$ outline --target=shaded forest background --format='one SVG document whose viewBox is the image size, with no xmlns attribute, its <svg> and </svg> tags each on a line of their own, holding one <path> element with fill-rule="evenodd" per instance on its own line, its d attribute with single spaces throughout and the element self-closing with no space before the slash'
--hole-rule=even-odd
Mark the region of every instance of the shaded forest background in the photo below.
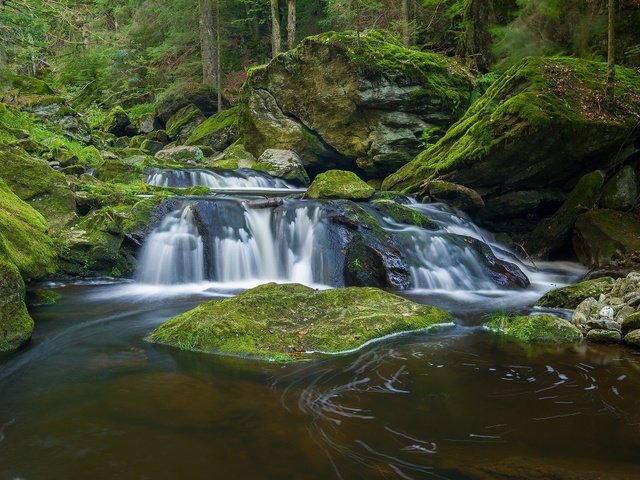
<svg viewBox="0 0 640 480">
<path fill-rule="evenodd" d="M 307 36 L 329 30 L 382 28 L 390 39 L 423 50 L 431 50 L 462 57 L 469 65 L 490 78 L 526 55 L 570 55 L 583 58 L 607 60 L 607 0 L 296 0 L 6 0 L 0 0 L 0 64 L 20 73 L 43 78 L 66 96 L 75 107 L 89 110 L 90 123 L 98 123 L 102 112 L 117 104 L 149 112 L 159 99 L 207 82 L 206 68 L 213 61 L 203 54 L 203 12 L 208 10 L 210 45 L 220 52 L 220 83 L 223 96 L 232 102 L 244 80 L 247 67 L 267 62 L 274 53 L 274 31 L 281 39 L 283 51 Z M 616 63 L 640 67 L 640 0 L 618 0 L 615 4 L 616 36 Z M 295 31 L 292 36 L 290 14 L 292 5 L 295 9 Z"/>
</svg>

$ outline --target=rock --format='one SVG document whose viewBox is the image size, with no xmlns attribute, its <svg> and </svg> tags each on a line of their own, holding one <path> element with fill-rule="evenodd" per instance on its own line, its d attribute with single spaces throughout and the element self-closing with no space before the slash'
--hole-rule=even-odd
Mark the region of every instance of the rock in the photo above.
<svg viewBox="0 0 640 480">
<path fill-rule="evenodd" d="M 578 328 L 565 320 L 550 314 L 537 314 L 525 316 L 510 316 L 502 314 L 493 316 L 488 322 L 486 326 L 490 329 L 498 331 L 521 341 L 530 342 L 554 342 L 561 343 L 576 342 L 582 340 L 582 335 Z"/>
<path fill-rule="evenodd" d="M 51 305 L 56 304 L 63 296 L 53 290 L 37 288 L 27 291 L 26 298 L 26 304 L 30 307 L 38 306 Z"/>
<path fill-rule="evenodd" d="M 189 137 L 196 127 L 203 123 L 206 119 L 203 113 L 195 105 L 191 104 L 180 109 L 170 117 L 166 123 L 166 132 L 171 139 L 179 143 L 182 143 Z"/>
<path fill-rule="evenodd" d="M 384 291 L 373 288 L 349 288 L 318 291 L 298 284 L 281 285 L 270 283 L 252 289 L 232 298 L 207 302 L 164 323 L 148 337 L 149 341 L 173 346 L 185 350 L 247 356 L 265 360 L 288 361 L 302 358 L 309 352 L 337 353 L 358 348 L 370 340 L 395 333 L 427 328 L 453 321 L 447 312 L 434 307 L 420 305 Z"/>
<path fill-rule="evenodd" d="M 259 158 L 257 162 L 251 168 L 269 173 L 270 175 L 298 183 L 305 186 L 309 184 L 309 178 L 307 174 L 300 158 L 296 153 L 290 150 L 285 150 L 267 149 Z"/>
<path fill-rule="evenodd" d="M 530 231 L 541 218 L 553 214 L 562 204 L 567 196 L 559 189 L 542 189 L 540 190 L 532 190 L 516 191 L 488 198 L 484 208 L 474 218 L 484 225 L 491 226 L 494 230 L 507 231 L 514 231 L 514 224 L 506 219 L 528 219 L 532 216 L 532 221 L 528 221 L 525 231 Z"/>
<path fill-rule="evenodd" d="M 623 340 L 620 332 L 614 330 L 596 329 L 592 329 L 587 332 L 586 339 L 593 342 L 602 343 L 619 343 Z"/>
<path fill-rule="evenodd" d="M 251 168 L 258 160 L 249 152 L 245 149 L 244 145 L 236 141 L 235 143 L 226 148 L 223 153 L 225 160 L 237 162 L 238 168 Z"/>
<path fill-rule="evenodd" d="M 142 134 L 148 134 L 154 131 L 161 130 L 162 126 L 158 119 L 156 118 L 155 114 L 151 113 L 140 116 L 136 122 L 136 129 Z"/>
<path fill-rule="evenodd" d="M 25 288 L 23 280 L 17 267 L 3 258 L 0 258 L 0 352 L 5 352 L 14 350 L 30 339 L 33 329 L 34 324 L 26 309 L 25 302 Z"/>
<path fill-rule="evenodd" d="M 614 310 L 610 306 L 606 306 L 601 309 L 599 313 L 600 317 L 607 319 L 613 319 L 614 314 Z"/>
<path fill-rule="evenodd" d="M 395 222 L 411 225 L 432 230 L 435 230 L 439 227 L 437 223 L 423 215 L 420 211 L 414 210 L 392 200 L 380 199 L 376 199 L 371 202 L 371 205 L 384 216 L 391 218 Z"/>
<path fill-rule="evenodd" d="M 102 125 L 102 130 L 106 132 L 111 133 L 119 137 L 127 136 L 128 132 L 127 127 L 132 124 L 127 114 L 122 107 L 116 106 L 108 113 Z"/>
<path fill-rule="evenodd" d="M 485 205 L 480 195 L 475 191 L 465 186 L 439 180 L 435 180 L 427 183 L 424 193 L 429 195 L 434 201 L 442 202 L 455 208 L 463 210 L 467 212 L 472 213 L 482 209 Z"/>
<path fill-rule="evenodd" d="M 186 164 L 191 161 L 199 164 L 204 158 L 204 154 L 200 148 L 192 146 L 173 146 L 175 147 L 165 148 L 154 155 L 155 159 L 166 160 L 177 163 Z"/>
<path fill-rule="evenodd" d="M 640 111 L 640 73 L 628 68 L 620 70 L 624 80 L 615 86 L 619 89 L 620 110 L 612 113 L 598 107 L 602 90 L 601 79 L 606 77 L 606 63 L 563 57 L 527 57 L 507 71 L 469 108 L 461 120 L 448 130 L 438 142 L 428 147 L 407 165 L 385 179 L 382 189 L 418 192 L 425 181 L 437 178 L 464 185 L 481 193 L 486 204 L 490 204 L 492 198 L 512 192 L 556 188 L 565 189 L 567 185 L 575 185 L 582 176 L 597 169 L 605 170 L 612 166 L 608 159 L 623 162 L 637 151 L 640 129 L 634 129 L 636 120 L 623 111 Z"/>
<path fill-rule="evenodd" d="M 497 258 L 491 249 L 486 243 L 471 237 L 463 237 L 464 241 L 478 254 L 488 275 L 493 282 L 502 287 L 525 288 L 529 286 L 530 282 L 528 278 L 517 265 Z"/>
<path fill-rule="evenodd" d="M 627 254 L 640 250 L 640 224 L 632 215 L 614 210 L 598 209 L 580 215 L 576 221 L 573 237 L 573 246 L 579 260 L 589 267 L 602 267 L 613 263 L 616 258 L 625 256 Z"/>
<path fill-rule="evenodd" d="M 28 203 L 45 217 L 51 229 L 57 230 L 73 221 L 76 216 L 75 196 L 68 186 L 63 174 L 55 171 L 46 160 L 31 157 L 22 149 L 5 145 L 0 142 L 0 156 L 2 163 L 0 170 L 0 179 L 4 180 L 12 191 L 21 199 Z"/>
<path fill-rule="evenodd" d="M 99 163 L 95 169 L 94 174 L 97 178 L 105 182 L 110 182 L 127 184 L 136 182 L 142 180 L 144 171 L 146 156 L 130 156 L 123 159 L 106 159 Z"/>
<path fill-rule="evenodd" d="M 595 171 L 582 177 L 559 209 L 550 217 L 541 221 L 526 239 L 526 246 L 529 253 L 540 255 L 546 255 L 565 246 L 570 238 L 570 234 L 577 218 L 587 210 L 594 207 L 597 203 L 599 193 L 604 181 L 604 174 L 600 171 Z"/>
<path fill-rule="evenodd" d="M 268 65 L 251 69 L 242 91 L 240 105 L 240 126 L 246 148 L 256 156 L 267 148 L 289 149 L 297 152 L 311 172 L 317 173 L 333 168 L 364 171 L 369 178 L 379 178 L 390 173 L 413 158 L 420 151 L 420 138 L 424 130 L 444 130 L 457 120 L 469 103 L 470 93 L 469 73 L 458 62 L 443 55 L 407 49 L 388 41 L 389 37 L 373 30 L 356 36 L 354 32 L 329 32 L 304 39 L 297 48 L 273 59 Z"/>
<path fill-rule="evenodd" d="M 141 143 L 140 149 L 145 153 L 150 155 L 154 155 L 164 148 L 164 143 L 148 139 L 146 139 Z"/>
<path fill-rule="evenodd" d="M 45 95 L 43 96 L 53 95 L 54 93 L 47 83 L 39 79 L 32 77 L 20 75 L 12 72 L 10 69 L 3 66 L 4 67 L 0 67 L 0 91 L 3 92 L 10 90 L 15 90 L 22 94 Z"/>
<path fill-rule="evenodd" d="M 625 343 L 633 347 L 640 348 L 640 330 L 634 330 L 625 335 L 624 340 Z"/>
<path fill-rule="evenodd" d="M 309 187 L 305 195 L 307 198 L 316 199 L 323 198 L 332 199 L 368 200 L 374 195 L 375 189 L 364 182 L 353 172 L 337 170 L 330 170 L 317 176 Z"/>
<path fill-rule="evenodd" d="M 220 151 L 224 150 L 239 139 L 237 108 L 233 107 L 213 115 L 197 126 L 186 140 L 184 145 L 202 145 L 210 147 L 216 151 Z"/>
<path fill-rule="evenodd" d="M 572 319 L 572 323 L 578 327 L 582 327 L 587 325 L 589 320 L 596 314 L 598 307 L 598 301 L 594 298 L 590 297 L 582 301 L 576 308 L 573 314 Z"/>
<path fill-rule="evenodd" d="M 626 211 L 632 209 L 636 205 L 638 197 L 638 179 L 632 165 L 627 165 L 614 176 L 606 183 L 602 191 L 600 202 L 600 206 L 607 209 L 620 210 Z"/>
<path fill-rule="evenodd" d="M 613 287 L 611 291 L 611 295 L 617 297 L 621 297 L 623 298 L 627 295 L 633 293 L 634 295 L 640 293 L 640 272 L 635 272 L 635 271 L 627 274 L 625 278 L 620 278 L 616 280 Z"/>
<path fill-rule="evenodd" d="M 614 281 L 611 277 L 596 278 L 598 279 L 589 280 L 550 291 L 542 297 L 535 305 L 541 307 L 575 309 L 581 302 L 590 297 L 597 297 L 604 293 L 609 293 L 613 287 Z"/>
<path fill-rule="evenodd" d="M 162 123 L 166 124 L 172 115 L 182 108 L 190 104 L 194 105 L 207 117 L 212 115 L 218 111 L 217 98 L 217 93 L 215 89 L 209 86 L 199 83 L 194 82 L 192 83 L 181 83 L 173 85 L 159 96 L 155 108 L 155 115 Z M 228 107 L 228 102 L 222 97 L 223 109 Z"/>
<path fill-rule="evenodd" d="M 622 322 L 621 327 L 622 334 L 625 335 L 630 332 L 634 330 L 640 330 L 640 311 L 637 312 L 630 315 L 626 316 Z"/>
</svg>

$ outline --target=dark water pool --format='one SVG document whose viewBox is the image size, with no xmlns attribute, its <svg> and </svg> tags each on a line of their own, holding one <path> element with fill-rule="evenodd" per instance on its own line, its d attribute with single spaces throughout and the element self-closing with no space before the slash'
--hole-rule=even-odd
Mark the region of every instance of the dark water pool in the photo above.
<svg viewBox="0 0 640 480">
<path fill-rule="evenodd" d="M 524 347 L 500 339 L 479 327 L 479 317 L 466 313 L 457 327 L 427 334 L 405 336 L 372 345 L 356 353 L 285 366 L 209 355 L 184 353 L 148 344 L 142 339 L 164 320 L 201 302 L 202 296 L 176 296 L 150 300 L 135 296 L 118 297 L 118 285 L 78 285 L 58 288 L 64 299 L 57 305 L 34 310 L 37 327 L 32 343 L 15 355 L 0 357 L 0 479 L 179 479 L 220 478 L 273 479 L 384 479 L 389 478 L 506 479 L 529 478 L 551 479 L 640 478 L 640 355 L 618 346 Z"/>
</svg>

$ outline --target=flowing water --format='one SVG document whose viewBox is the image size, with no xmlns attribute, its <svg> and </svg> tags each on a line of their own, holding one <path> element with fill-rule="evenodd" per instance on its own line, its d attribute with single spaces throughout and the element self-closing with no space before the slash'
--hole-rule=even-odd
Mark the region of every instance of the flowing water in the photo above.
<svg viewBox="0 0 640 480">
<path fill-rule="evenodd" d="M 223 298 L 265 280 L 292 281 L 330 286 L 337 282 L 332 272 L 338 260 L 323 248 L 326 233 L 321 204 L 291 199 L 277 208 L 251 208 L 251 195 L 242 198 L 223 196 L 200 203 L 191 202 L 167 216 L 145 243 L 137 280 L 48 285 L 63 296 L 58 304 L 31 310 L 37 325 L 31 342 L 19 352 L 0 357 L 0 479 L 171 479 L 175 478 L 320 479 L 445 478 L 449 479 L 538 478 L 543 479 L 637 478 L 640 455 L 640 355 L 625 347 L 584 344 L 568 346 L 521 346 L 482 329 L 483 313 L 503 309 L 527 310 L 543 290 L 575 280 L 583 271 L 573 264 L 541 264 L 537 272 L 523 266 L 533 285 L 525 290 L 503 290 L 488 281 L 472 252 L 456 240 L 461 235 L 484 239 L 500 257 L 514 261 L 512 255 L 464 217 L 438 205 L 412 205 L 438 222 L 440 229 L 429 232 L 381 218 L 384 228 L 397 233 L 404 248 L 410 248 L 412 287 L 402 295 L 450 309 L 456 318 L 456 327 L 386 339 L 352 353 L 287 365 L 179 351 L 146 343 L 143 338 L 164 321 L 208 299 Z"/>
</svg>

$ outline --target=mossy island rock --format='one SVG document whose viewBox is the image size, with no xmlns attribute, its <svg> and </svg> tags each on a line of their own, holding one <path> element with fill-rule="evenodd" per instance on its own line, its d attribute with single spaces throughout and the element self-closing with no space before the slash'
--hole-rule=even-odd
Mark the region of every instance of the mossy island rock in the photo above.
<svg viewBox="0 0 640 480">
<path fill-rule="evenodd" d="M 214 114 L 196 127 L 185 141 L 185 145 L 202 145 L 207 146 L 217 151 L 222 151 L 239 139 L 237 107 L 234 107 Z"/>
<path fill-rule="evenodd" d="M 576 326 L 565 320 L 550 314 L 535 314 L 523 316 L 512 316 L 501 314 L 491 317 L 487 323 L 487 328 L 500 332 L 508 336 L 523 342 L 541 342 L 568 343 L 580 341 L 582 338 L 582 334 Z"/>
<path fill-rule="evenodd" d="M 535 306 L 541 307 L 574 309 L 584 300 L 591 297 L 597 298 L 602 294 L 609 293 L 613 287 L 615 281 L 610 277 L 595 278 L 597 279 L 588 280 L 572 285 L 552 290 L 539 299 Z"/>
<path fill-rule="evenodd" d="M 330 170 L 317 176 L 309 187 L 305 195 L 309 199 L 339 199 L 362 200 L 368 200 L 374 196 L 375 189 L 363 181 L 354 172 L 339 170 Z"/>
<path fill-rule="evenodd" d="M 252 169 L 263 171 L 273 176 L 288 180 L 304 186 L 309 185 L 309 177 L 299 156 L 292 150 L 266 149 L 258 159 L 258 161 L 251 166 Z"/>
<path fill-rule="evenodd" d="M 207 302 L 164 323 L 147 338 L 152 342 L 169 345 L 186 350 L 245 356 L 266 360 L 289 361 L 305 358 L 309 352 L 337 353 L 359 348 L 368 341 L 392 334 L 422 329 L 453 322 L 452 316 L 444 310 L 415 303 L 379 289 L 371 288 L 349 288 L 318 291 L 298 284 L 282 285 L 271 283 L 249 290 L 233 298 Z"/>
<path fill-rule="evenodd" d="M 445 130 L 462 115 L 469 103 L 471 75 L 455 60 L 439 54 L 407 49 L 389 41 L 389 37 L 374 31 L 357 34 L 353 32 L 329 32 L 304 39 L 296 49 L 277 56 L 268 65 L 251 69 L 242 91 L 240 105 L 240 127 L 246 148 L 257 157 L 267 148 L 289 149 L 297 152 L 313 174 L 332 168 L 363 171 L 371 178 L 379 178 L 389 174 L 412 159 L 420 150 L 420 137 L 425 129 Z"/>
<path fill-rule="evenodd" d="M 580 261 L 589 267 L 602 267 L 612 264 L 617 258 L 621 258 L 630 253 L 640 251 L 640 224 L 633 215 L 619 211 L 604 209 L 596 209 L 581 215 L 577 218 L 573 235 L 573 243 L 574 249 Z"/>
<path fill-rule="evenodd" d="M 24 302 L 25 298 L 25 288 L 23 280 L 17 267 L 0 257 L 0 352 L 12 351 L 18 348 L 25 342 L 30 339 L 33 329 L 34 323 L 28 313 Z"/>
<path fill-rule="evenodd" d="M 606 76 L 606 64 L 573 58 L 525 58 L 504 73 L 439 141 L 422 152 L 410 163 L 385 179 L 382 189 L 418 192 L 425 181 L 437 178 L 466 186 L 480 192 L 486 204 L 490 204 L 492 198 L 512 192 L 538 190 L 544 188 L 559 188 L 565 190 L 575 185 L 580 177 L 598 168 L 607 170 L 613 166 L 613 162 L 622 163 L 637 150 L 640 131 L 633 128 L 636 120 L 629 112 L 640 112 L 640 72 L 618 66 L 616 73 L 616 109 L 612 112 L 600 107 L 603 95 L 603 80 Z"/>
</svg>

